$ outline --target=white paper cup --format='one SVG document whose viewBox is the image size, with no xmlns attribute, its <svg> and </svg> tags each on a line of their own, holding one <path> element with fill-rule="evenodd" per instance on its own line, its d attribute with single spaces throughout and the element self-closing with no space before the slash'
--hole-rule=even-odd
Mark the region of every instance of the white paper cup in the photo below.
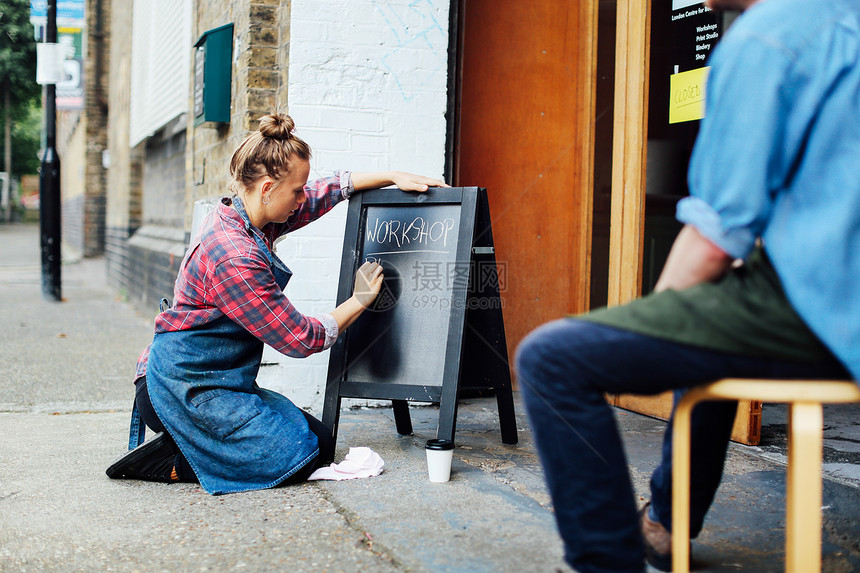
<svg viewBox="0 0 860 573">
<path fill-rule="evenodd" d="M 452 440 L 438 439 L 431 439 L 426 442 L 425 448 L 427 459 L 429 478 L 431 482 L 440 483 L 449 481 L 452 463 L 454 444 Z"/>
</svg>

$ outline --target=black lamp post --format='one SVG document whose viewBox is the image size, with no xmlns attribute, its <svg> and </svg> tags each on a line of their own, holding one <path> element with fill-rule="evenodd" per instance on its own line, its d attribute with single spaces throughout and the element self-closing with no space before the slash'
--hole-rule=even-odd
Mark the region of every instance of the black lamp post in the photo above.
<svg viewBox="0 0 860 573">
<path fill-rule="evenodd" d="M 60 160 L 56 150 L 56 85 L 51 83 L 46 85 L 45 111 L 46 131 L 46 146 L 41 165 L 40 182 L 40 225 L 41 243 L 42 289 L 43 297 L 49 300 L 61 301 L 61 209 L 60 186 Z M 47 21 L 45 41 L 51 43 L 57 43 L 57 0 L 47 0 Z"/>
</svg>

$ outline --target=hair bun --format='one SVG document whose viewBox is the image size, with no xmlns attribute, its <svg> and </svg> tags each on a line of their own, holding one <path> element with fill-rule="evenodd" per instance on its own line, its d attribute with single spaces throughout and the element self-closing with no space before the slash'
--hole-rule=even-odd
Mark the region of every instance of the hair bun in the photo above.
<svg viewBox="0 0 860 573">
<path fill-rule="evenodd" d="M 291 132 L 296 128 L 293 120 L 288 114 L 274 113 L 262 117 L 259 122 L 259 132 L 265 137 L 280 140 L 288 140 L 296 136 Z"/>
</svg>

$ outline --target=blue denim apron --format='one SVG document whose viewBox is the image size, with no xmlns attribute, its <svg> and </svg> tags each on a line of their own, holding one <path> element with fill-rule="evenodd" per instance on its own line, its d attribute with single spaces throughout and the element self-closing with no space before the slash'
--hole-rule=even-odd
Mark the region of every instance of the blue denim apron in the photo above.
<svg viewBox="0 0 860 573">
<path fill-rule="evenodd" d="M 300 409 L 282 395 L 259 387 L 256 382 L 263 350 L 263 343 L 226 315 L 211 322 L 189 330 L 156 333 L 151 347 L 147 369 L 148 392 L 153 406 L 160 419 L 194 470 L 203 488 L 212 495 L 273 487 L 288 478 L 318 455 L 317 440 Z M 282 290 L 293 274 L 252 229 L 240 199 L 234 197 L 233 202 L 254 239 L 268 258 L 276 281 Z"/>
</svg>

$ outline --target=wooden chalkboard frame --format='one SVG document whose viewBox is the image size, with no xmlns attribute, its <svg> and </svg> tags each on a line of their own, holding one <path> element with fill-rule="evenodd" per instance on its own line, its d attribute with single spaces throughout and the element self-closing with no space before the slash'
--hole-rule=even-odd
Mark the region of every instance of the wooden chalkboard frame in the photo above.
<svg viewBox="0 0 860 573">
<path fill-rule="evenodd" d="M 323 420 L 336 440 L 342 398 L 358 398 L 392 400 L 397 432 L 406 435 L 413 433 L 408 407 L 408 401 L 439 403 L 439 419 L 437 438 L 454 440 L 458 401 L 461 385 L 473 390 L 495 393 L 497 400 L 502 441 L 507 444 L 518 443 L 510 374 L 500 300 L 498 278 L 486 190 L 478 187 L 458 188 L 432 188 L 424 193 L 409 193 L 396 189 L 383 189 L 360 193 L 350 199 L 343 249 L 337 303 L 341 304 L 352 295 L 355 274 L 361 262 L 359 255 L 363 250 L 366 209 L 376 206 L 456 205 L 460 209 L 456 262 L 468 264 L 470 278 L 451 288 L 451 303 L 442 379 L 438 381 L 423 381 L 419 384 L 402 384 L 387 382 L 356 381 L 350 379 L 348 350 L 350 330 L 346 331 L 331 348 L 323 414 Z M 490 270 L 497 280 L 479 281 L 480 288 L 473 288 L 476 262 L 480 262 L 483 272 Z M 480 297 L 484 304 L 470 304 L 470 299 Z M 469 353 L 464 357 L 464 346 Z"/>
</svg>

